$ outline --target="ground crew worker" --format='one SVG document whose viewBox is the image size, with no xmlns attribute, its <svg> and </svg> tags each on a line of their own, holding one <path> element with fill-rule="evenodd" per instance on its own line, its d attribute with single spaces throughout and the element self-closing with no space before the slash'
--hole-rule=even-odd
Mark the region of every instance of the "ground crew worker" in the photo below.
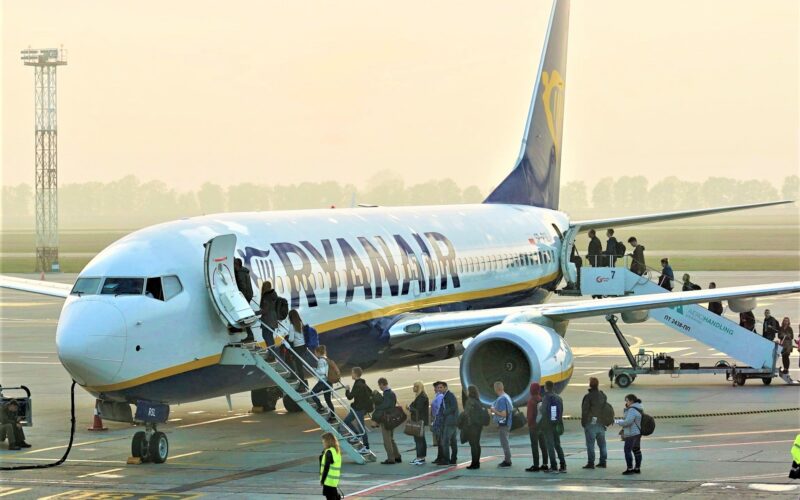
<svg viewBox="0 0 800 500">
<path fill-rule="evenodd" d="M 795 439 L 791 450 L 791 454 L 793 459 L 792 467 L 790 471 L 789 477 L 793 479 L 800 479 L 800 434 L 797 434 Z"/>
<path fill-rule="evenodd" d="M 29 448 L 32 446 L 26 442 L 24 433 L 21 422 L 21 418 L 18 414 L 19 409 L 19 405 L 16 400 L 12 399 L 0 408 L 0 439 L 4 440 L 7 438 L 9 442 L 8 450 L 19 450 L 22 448 Z"/>
<path fill-rule="evenodd" d="M 331 433 L 324 433 L 321 437 L 323 445 L 323 453 L 319 456 L 320 466 L 320 483 L 323 488 L 322 493 L 325 498 L 329 500 L 337 500 L 341 498 L 338 487 L 340 479 L 342 460 L 340 446 L 335 436 Z"/>
</svg>

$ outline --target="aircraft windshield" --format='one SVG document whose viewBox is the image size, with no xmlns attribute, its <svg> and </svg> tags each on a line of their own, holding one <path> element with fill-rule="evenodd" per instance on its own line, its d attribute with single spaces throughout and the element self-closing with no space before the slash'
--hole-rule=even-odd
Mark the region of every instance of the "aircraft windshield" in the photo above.
<svg viewBox="0 0 800 500">
<path fill-rule="evenodd" d="M 97 294 L 100 284 L 101 278 L 79 278 L 76 282 L 71 291 L 71 294 L 76 295 L 92 295 Z"/>
<path fill-rule="evenodd" d="M 113 278 L 106 278 L 101 290 L 101 294 L 126 295 L 141 295 L 143 292 L 145 278 Z"/>
</svg>

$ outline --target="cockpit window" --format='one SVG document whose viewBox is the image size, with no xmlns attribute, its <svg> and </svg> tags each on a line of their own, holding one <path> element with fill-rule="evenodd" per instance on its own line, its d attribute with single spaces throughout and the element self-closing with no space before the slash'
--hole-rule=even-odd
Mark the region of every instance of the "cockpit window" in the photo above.
<svg viewBox="0 0 800 500">
<path fill-rule="evenodd" d="M 97 294 L 100 284 L 101 278 L 79 278 L 76 282 L 71 291 L 71 295 L 92 295 Z"/>
<path fill-rule="evenodd" d="M 116 295 L 141 295 L 143 292 L 145 278 L 116 278 L 110 277 L 105 279 L 101 290 L 101 294 Z"/>
<path fill-rule="evenodd" d="M 146 284 L 145 291 L 145 295 L 150 298 L 152 298 L 163 301 L 164 299 L 162 288 L 161 277 L 156 277 L 154 278 L 148 278 Z"/>
<path fill-rule="evenodd" d="M 164 300 L 169 300 L 173 297 L 178 294 L 182 291 L 182 286 L 180 281 L 177 276 L 172 275 L 170 276 L 164 276 L 162 279 L 162 285 L 164 297 Z"/>
</svg>

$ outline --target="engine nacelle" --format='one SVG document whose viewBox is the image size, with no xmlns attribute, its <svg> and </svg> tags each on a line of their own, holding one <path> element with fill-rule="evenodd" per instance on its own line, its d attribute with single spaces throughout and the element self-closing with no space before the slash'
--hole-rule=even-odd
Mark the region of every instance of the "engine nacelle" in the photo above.
<svg viewBox="0 0 800 500">
<path fill-rule="evenodd" d="M 529 397 L 529 387 L 532 382 L 538 382 L 543 386 L 546 381 L 553 380 L 556 392 L 560 392 L 566 387 L 573 372 L 573 357 L 572 352 L 566 341 L 551 328 L 536 324 L 506 322 L 487 329 L 472 340 L 467 346 L 461 360 L 460 373 L 463 389 L 474 384 L 478 389 L 483 404 L 491 404 L 497 397 L 493 388 L 494 381 L 502 381 L 506 392 L 512 399 L 515 406 L 520 406 L 526 403 Z"/>
</svg>

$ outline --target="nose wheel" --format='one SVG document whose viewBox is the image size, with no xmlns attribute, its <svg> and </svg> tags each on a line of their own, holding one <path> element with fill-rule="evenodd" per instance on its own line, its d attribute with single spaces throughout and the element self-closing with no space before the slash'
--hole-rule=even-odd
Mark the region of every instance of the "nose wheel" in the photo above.
<svg viewBox="0 0 800 500">
<path fill-rule="evenodd" d="M 141 459 L 142 463 L 150 462 L 159 464 L 165 462 L 168 456 L 169 450 L 169 445 L 167 437 L 163 432 L 157 431 L 155 423 L 147 423 L 145 431 L 140 431 L 135 433 L 132 439 L 131 446 L 131 456 Z"/>
</svg>

